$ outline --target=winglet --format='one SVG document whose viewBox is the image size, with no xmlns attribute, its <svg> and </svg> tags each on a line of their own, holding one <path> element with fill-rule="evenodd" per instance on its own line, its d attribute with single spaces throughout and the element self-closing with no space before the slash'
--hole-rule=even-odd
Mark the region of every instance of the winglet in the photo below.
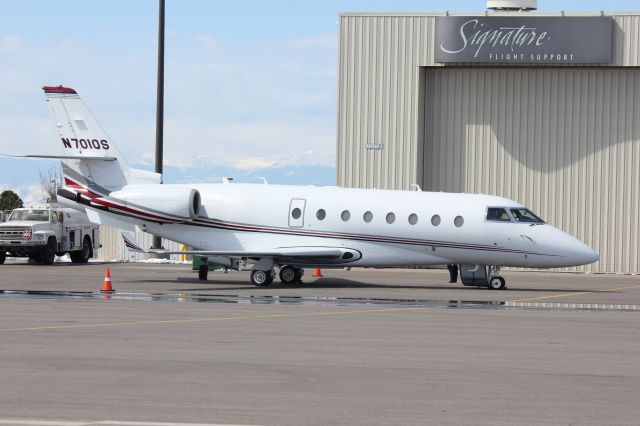
<svg viewBox="0 0 640 426">
<path fill-rule="evenodd" d="M 128 250 L 130 250 L 136 252 L 144 253 L 146 251 L 145 250 L 141 248 L 129 239 L 122 232 L 122 237 L 124 241 L 124 243 Z"/>
</svg>

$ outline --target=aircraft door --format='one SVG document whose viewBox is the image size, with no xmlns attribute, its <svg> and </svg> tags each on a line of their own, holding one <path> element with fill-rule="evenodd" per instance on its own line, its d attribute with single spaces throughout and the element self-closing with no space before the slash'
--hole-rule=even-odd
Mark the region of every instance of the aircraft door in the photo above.
<svg viewBox="0 0 640 426">
<path fill-rule="evenodd" d="M 304 216 L 306 201 L 305 199 L 292 199 L 290 203 L 289 216 L 288 223 L 290 227 L 295 227 L 299 228 L 304 226 Z"/>
</svg>

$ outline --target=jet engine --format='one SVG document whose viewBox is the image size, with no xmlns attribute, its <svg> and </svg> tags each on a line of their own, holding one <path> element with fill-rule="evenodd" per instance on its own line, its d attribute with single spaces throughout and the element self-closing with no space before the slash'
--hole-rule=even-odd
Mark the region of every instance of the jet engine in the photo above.
<svg viewBox="0 0 640 426">
<path fill-rule="evenodd" d="M 129 185 L 118 191 L 112 192 L 107 200 L 111 201 L 114 205 L 108 206 L 120 210 L 126 210 L 130 213 L 166 220 L 172 217 L 178 220 L 192 220 L 198 217 L 201 211 L 201 197 L 198 190 L 180 185 L 164 185 Z"/>
</svg>

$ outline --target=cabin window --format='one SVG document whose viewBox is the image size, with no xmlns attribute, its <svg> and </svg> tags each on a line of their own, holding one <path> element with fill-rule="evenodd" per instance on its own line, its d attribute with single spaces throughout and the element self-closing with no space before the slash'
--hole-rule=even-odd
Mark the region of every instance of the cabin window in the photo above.
<svg viewBox="0 0 640 426">
<path fill-rule="evenodd" d="M 369 223 L 372 221 L 373 217 L 373 216 L 372 212 L 368 211 L 366 212 L 365 212 L 363 216 L 363 220 L 367 223 Z"/>
<path fill-rule="evenodd" d="M 431 222 L 433 226 L 437 226 L 439 225 L 441 221 L 441 217 L 440 216 L 436 214 L 437 215 L 433 215 L 431 219 Z"/>
<path fill-rule="evenodd" d="M 295 207 L 291 212 L 291 216 L 295 219 L 299 219 L 300 218 L 302 213 L 300 209 L 300 208 Z"/>
<path fill-rule="evenodd" d="M 386 216 L 386 222 L 390 224 L 394 223 L 395 221 L 395 214 L 391 212 L 389 212 Z"/>
<path fill-rule="evenodd" d="M 529 210 L 525 208 L 519 208 L 517 209 L 510 209 L 511 213 L 513 216 L 516 222 L 525 223 L 544 223 L 544 221 L 534 214 Z"/>
<path fill-rule="evenodd" d="M 319 209 L 316 214 L 317 219 L 322 221 L 323 220 L 326 218 L 326 211 L 323 209 Z"/>
<path fill-rule="evenodd" d="M 460 227 L 464 224 L 464 220 L 462 216 L 457 216 L 454 220 L 454 224 L 456 227 Z"/>
<path fill-rule="evenodd" d="M 350 212 L 348 210 L 344 210 L 341 214 L 341 219 L 346 222 L 349 221 L 350 217 Z"/>
<path fill-rule="evenodd" d="M 487 215 L 486 217 L 487 221 L 495 221 L 510 222 L 511 220 L 509 216 L 504 208 L 490 207 L 487 210 Z"/>
<path fill-rule="evenodd" d="M 418 221 L 418 217 L 417 214 L 413 213 L 411 214 L 410 214 L 408 218 L 408 222 L 412 225 L 416 225 Z"/>
</svg>

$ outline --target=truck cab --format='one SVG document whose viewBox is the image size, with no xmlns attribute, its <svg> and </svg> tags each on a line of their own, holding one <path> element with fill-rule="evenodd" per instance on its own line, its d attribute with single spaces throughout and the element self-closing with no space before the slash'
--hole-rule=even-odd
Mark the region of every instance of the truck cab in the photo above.
<svg viewBox="0 0 640 426">
<path fill-rule="evenodd" d="M 72 263 L 87 263 L 94 253 L 94 249 L 100 248 L 100 230 L 99 225 L 91 223 L 86 215 L 77 211 L 52 205 L 42 207 L 21 208 L 13 210 L 6 221 L 0 224 L 0 264 L 3 264 L 7 256 L 16 257 L 28 257 L 32 261 L 50 265 L 54 262 L 56 255 L 61 256 L 68 252 Z"/>
</svg>

